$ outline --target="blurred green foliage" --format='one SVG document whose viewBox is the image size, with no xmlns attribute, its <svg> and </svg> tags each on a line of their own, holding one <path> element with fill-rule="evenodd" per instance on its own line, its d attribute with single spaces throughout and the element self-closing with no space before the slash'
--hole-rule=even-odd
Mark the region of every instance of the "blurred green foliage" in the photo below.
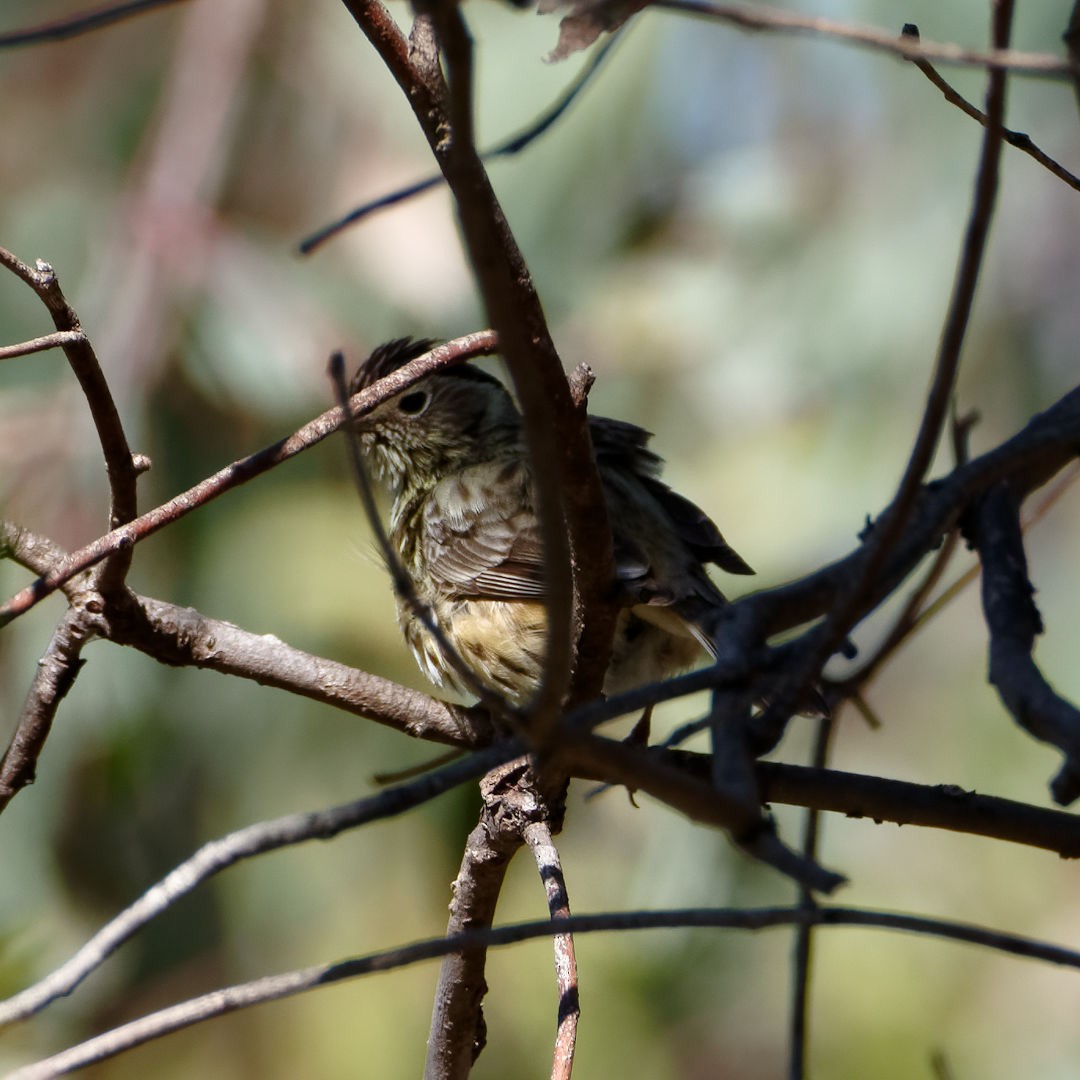
<svg viewBox="0 0 1080 1080">
<path fill-rule="evenodd" d="M 568 365 L 586 359 L 598 372 L 592 407 L 650 427 L 676 486 L 709 509 L 767 587 L 850 550 L 864 519 L 886 503 L 912 442 L 962 234 L 980 133 L 908 64 L 825 41 L 742 34 L 723 26 L 654 11 L 639 17 L 595 84 L 556 130 L 492 172 Z M 154 460 L 139 489 L 145 509 L 289 431 L 330 404 L 325 357 L 339 346 L 355 361 L 380 340 L 407 333 L 448 337 L 483 325 L 443 191 L 379 215 L 306 261 L 294 253 L 300 237 L 354 205 L 428 173 L 432 164 L 403 98 L 338 3 L 204 2 L 178 5 L 72 42 L 0 53 L 0 242 L 24 258 L 50 260 L 97 348 L 134 446 Z M 0 823 L 0 990 L 11 991 L 57 962 L 199 842 L 258 819 L 347 800 L 372 789 L 372 775 L 423 760 L 433 752 L 379 727 L 233 679 L 166 667 L 99 643 L 59 715 L 34 787 L 18 796 Z M 327 845 L 279 853 L 224 875 L 130 945 L 73 997 L 0 1045 L 0 1065 L 12 1064 L 164 1003 L 226 983 L 438 934 L 476 799 L 469 791 Z M 345 472 L 343 450 L 333 440 L 140 545 L 131 578 L 135 588 L 416 686 L 425 685 L 398 641 L 391 598 Z M 959 1077 L 1075 1076 L 1077 976 L 935 941 L 839 929 L 818 937 L 812 1018 L 814 1075 L 836 1080 L 930 1076 L 930 1053 L 941 1049 Z M 583 938 L 579 1076 L 754 1080 L 784 1073 L 789 936 L 671 932 Z M 972 450 L 990 447 L 1076 381 L 1080 225 L 1075 193 L 1011 150 L 960 382 L 959 407 L 981 410 Z M 841 767 L 1043 801 L 1055 756 L 1016 731 L 985 684 L 985 630 L 971 589 L 902 654 L 871 691 L 882 731 L 843 716 L 835 761 Z M 422 1068 L 434 966 L 370 978 L 217 1021 L 87 1072 L 100 1077 L 416 1077 Z M 927 831 L 827 820 L 823 859 L 852 877 L 843 901 L 949 916 L 1076 944 L 1076 869 L 1041 853 Z M 615 791 L 587 804 L 575 788 L 561 846 L 574 910 L 788 902 L 789 884 L 734 855 L 722 839 Z M 105 479 L 83 403 L 60 355 L 42 354 L 0 364 L 0 503 L 4 515 L 76 547 L 105 529 Z M 478 129 L 489 143 L 518 128 L 555 98 L 577 65 L 544 65 L 556 21 L 477 2 L 466 9 L 478 43 Z M 483 1078 L 545 1076 L 556 1010 L 549 948 L 537 942 L 492 956 Z M 1076 498 L 1057 506 L 1030 536 L 1032 571 L 1049 632 L 1038 654 L 1061 693 L 1080 697 Z M 1076 98 L 1068 84 L 1014 78 L 1008 121 L 1078 170 Z M 0 715 L 8 732 L 61 603 L 54 598 L 0 634 Z M 912 2 L 902 12 L 926 37 L 980 47 L 987 39 L 985 4 Z M 50 330 L 44 310 L 11 277 L 0 281 L 0 341 L 13 342 Z M 1059 52 L 1067 5 L 1019 5 L 1018 48 Z M 900 17 L 885 0 L 805 0 L 797 9 L 889 27 Z M 499 918 L 541 917 L 543 893 L 526 858 L 513 869 Z M 0 30 L 65 15 L 81 4 L 7 0 Z M 804 760 L 809 725 L 796 725 L 780 753 Z M 955 70 L 954 83 L 978 101 L 983 76 Z M 689 701 L 664 711 L 661 728 L 695 714 Z M 0 561 L 5 596 L 28 577 Z M 872 646 L 885 617 L 860 630 L 859 644 Z"/>
</svg>

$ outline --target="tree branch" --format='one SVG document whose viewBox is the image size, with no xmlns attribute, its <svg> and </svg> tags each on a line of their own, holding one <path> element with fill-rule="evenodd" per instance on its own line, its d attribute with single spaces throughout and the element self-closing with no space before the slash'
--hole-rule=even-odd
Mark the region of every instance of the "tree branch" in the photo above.
<svg viewBox="0 0 1080 1080">
<path fill-rule="evenodd" d="M 318 965 L 222 988 L 140 1018 L 10 1074 L 6 1080 L 48 1080 L 113 1056 L 162 1036 L 230 1012 L 320 988 L 342 980 L 395 969 L 455 952 L 494 947 L 549 936 L 554 932 L 551 919 L 469 932 L 450 938 L 438 938 L 334 964 Z M 753 909 L 692 909 L 669 911 L 639 911 L 569 917 L 558 929 L 577 934 L 607 931 L 621 932 L 660 929 L 712 928 L 757 931 L 788 925 L 853 926 L 895 930 L 980 946 L 1011 955 L 1080 969 L 1080 952 L 1016 935 L 958 922 L 893 913 L 836 907 L 819 907 L 809 911 L 798 907 Z"/>
<path fill-rule="evenodd" d="M 52 267 L 40 259 L 33 269 L 4 248 L 0 248 L 0 263 L 26 283 L 46 306 L 57 330 L 63 334 L 60 344 L 85 396 L 103 453 L 110 493 L 109 528 L 115 529 L 130 522 L 137 513 L 136 481 L 139 474 L 149 468 L 148 458 L 132 455 L 112 394 L 92 346 L 82 331 L 78 316 L 65 297 Z M 120 548 L 112 552 L 101 572 L 99 587 L 105 593 L 121 586 L 130 565 L 130 550 Z"/>
<path fill-rule="evenodd" d="M 88 12 L 17 31 L 0 34 L 0 48 L 10 48 L 66 40 L 108 26 L 136 15 L 178 2 L 178 0 L 125 0 L 125 2 L 109 4 Z"/>
<path fill-rule="evenodd" d="M 558 999 L 557 1029 L 551 1074 L 551 1080 L 570 1080 L 573 1066 L 580 1012 L 576 953 L 572 934 L 555 933 L 552 938 L 554 953 Z M 550 916 L 553 922 L 570 917 L 569 899 L 560 857 L 547 821 L 532 822 L 524 828 L 524 838 L 533 854 L 545 890 Z"/>
<path fill-rule="evenodd" d="M 652 0 L 651 6 L 703 16 L 730 23 L 744 30 L 813 35 L 862 46 L 909 60 L 923 59 L 958 66 L 984 68 L 988 70 L 1055 79 L 1076 78 L 1080 71 L 1080 60 L 1064 60 L 1052 54 L 1025 52 L 999 47 L 984 51 L 965 48 L 955 44 L 913 39 L 880 29 L 857 26 L 819 17 L 758 5 L 729 4 L 705 0 Z"/>
<path fill-rule="evenodd" d="M 313 840 L 328 840 L 343 832 L 377 820 L 397 816 L 483 774 L 488 769 L 520 751 L 519 745 L 508 743 L 457 761 L 395 788 L 328 809 L 291 814 L 252 825 L 205 844 L 94 935 L 75 955 L 46 977 L 0 1004 L 0 1028 L 32 1016 L 60 997 L 71 993 L 80 983 L 141 928 L 213 876 L 238 863 L 269 852 Z"/>
<path fill-rule="evenodd" d="M 1031 657 L 1035 639 L 1043 630 L 1041 619 L 1033 600 L 1034 589 L 1029 579 L 1019 518 L 1019 502 L 1007 483 L 999 484 L 986 494 L 974 516 L 972 539 L 979 551 L 982 564 L 982 602 L 990 637 L 989 680 L 1018 723 L 1034 736 L 1061 749 L 1066 761 L 1050 787 L 1056 801 L 1066 806 L 1080 795 L 1080 710 L 1054 692 Z"/>
<path fill-rule="evenodd" d="M 339 428 L 343 421 L 340 409 L 333 407 L 288 437 L 231 464 L 165 503 L 69 555 L 63 564 L 55 566 L 0 607 L 0 627 L 25 612 L 76 575 L 114 552 L 127 549 L 224 493 L 246 482 L 319 443 Z M 496 337 L 489 331 L 482 331 L 439 345 L 350 399 L 352 416 L 361 415 L 433 371 L 482 355 L 488 355 L 497 348 Z"/>
<path fill-rule="evenodd" d="M 797 660 L 789 665 L 757 723 L 763 748 L 775 746 L 807 688 L 819 680 L 822 667 L 839 648 L 863 613 L 866 593 L 874 591 L 876 579 L 903 535 L 940 438 L 949 408 L 988 238 L 997 192 L 1003 134 L 1006 81 L 1005 70 L 992 68 L 988 74 L 986 97 L 987 124 L 984 135 L 966 231 L 927 398 L 915 441 L 896 493 L 887 511 L 871 528 L 859 562 L 835 598 L 822 625 L 806 635 Z M 1014 0 L 995 0 L 991 34 L 993 47 L 1002 49 L 1008 46 Z"/>
</svg>

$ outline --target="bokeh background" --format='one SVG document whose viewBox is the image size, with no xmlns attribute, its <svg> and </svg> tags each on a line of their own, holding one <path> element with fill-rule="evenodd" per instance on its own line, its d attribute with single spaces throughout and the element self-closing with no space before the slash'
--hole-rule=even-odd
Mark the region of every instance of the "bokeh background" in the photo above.
<svg viewBox="0 0 1080 1080">
<path fill-rule="evenodd" d="M 491 170 L 569 366 L 586 359 L 598 372 L 592 407 L 650 427 L 676 486 L 707 508 L 760 575 L 731 589 L 775 585 L 850 550 L 865 518 L 886 504 L 913 440 L 965 221 L 980 133 L 909 64 L 828 41 L 760 35 L 653 11 L 638 18 L 583 99 L 538 145 Z M 380 340 L 409 333 L 449 338 L 484 324 L 443 191 L 380 214 L 308 260 L 295 254 L 299 238 L 354 205 L 428 173 L 427 151 L 404 100 L 340 4 L 271 0 L 193 0 L 74 41 L 0 53 L 0 242 L 24 258 L 51 261 L 97 348 L 134 447 L 154 460 L 139 489 L 146 509 L 298 426 L 332 401 L 323 370 L 333 347 L 356 362 Z M 172 670 L 108 644 L 96 644 L 59 716 L 33 785 L 0 821 L 0 992 L 12 992 L 68 955 L 102 922 L 203 841 L 258 819 L 345 801 L 374 788 L 373 774 L 425 760 L 432 748 L 326 708 L 216 674 Z M 49 1052 L 116 1022 L 214 986 L 439 934 L 476 797 L 461 791 L 404 818 L 237 868 L 177 906 L 62 1004 L 0 1041 L 0 1068 Z M 398 641 L 391 598 L 334 439 L 140 545 L 130 580 L 136 588 L 414 686 L 425 685 Z M 818 935 L 812 1015 L 812 1075 L 843 1080 L 927 1077 L 938 1051 L 958 1076 L 1067 1078 L 1080 1069 L 1080 976 L 935 940 L 840 928 Z M 583 1015 L 576 1076 L 760 1080 L 785 1073 L 789 933 L 665 932 L 580 938 Z M 1080 325 L 1080 220 L 1076 195 L 1021 154 L 1006 150 L 997 219 L 960 378 L 959 405 L 981 411 L 972 450 L 988 449 L 1075 383 Z M 1044 805 L 1057 756 L 1016 730 L 985 683 L 986 634 L 970 588 L 897 658 L 869 693 L 881 730 L 844 713 L 835 746 L 836 766 L 929 783 L 953 783 Z M 436 966 L 428 965 L 344 985 L 207 1024 L 85 1073 L 102 1077 L 414 1077 L 420 1074 Z M 827 819 L 823 860 L 851 876 L 842 901 L 967 920 L 1078 946 L 1077 867 L 1040 852 L 926 830 Z M 661 807 L 574 787 L 562 849 L 574 910 L 786 903 L 793 888 Z M 0 365 L 0 506 L 4 514 L 73 548 L 105 531 L 106 484 L 85 406 L 59 352 Z M 466 9 L 478 43 L 478 128 L 487 143 L 518 129 L 556 97 L 582 61 L 547 66 L 557 21 L 478 0 Z M 538 942 L 492 955 L 482 1078 L 547 1076 L 556 1005 L 549 947 Z M 1037 656 L 1061 693 L 1080 698 L 1080 502 L 1060 502 L 1029 535 L 1032 572 L 1048 631 Z M 987 4 L 930 0 L 808 0 L 787 7 L 981 47 L 987 39 Z M 1014 78 L 1008 122 L 1079 171 L 1077 98 L 1069 84 Z M 0 733 L 6 738 L 63 602 L 53 598 L 0 634 Z M 1019 3 L 1015 46 L 1059 53 L 1069 3 Z M 0 277 L 0 341 L 14 342 L 52 329 L 28 289 Z M 500 919 L 542 917 L 543 892 L 525 858 L 513 867 Z M 80 3 L 5 0 L 0 31 L 74 13 Z M 795 725 L 777 756 L 805 761 L 810 722 Z M 662 713 L 662 732 L 701 707 L 689 700 Z M 982 76 L 953 70 L 956 86 L 980 101 Z M 20 568 L 0 562 L 3 595 L 27 582 Z M 857 640 L 871 647 L 887 622 L 873 619 Z M 778 812 L 791 837 L 800 815 Z"/>
</svg>

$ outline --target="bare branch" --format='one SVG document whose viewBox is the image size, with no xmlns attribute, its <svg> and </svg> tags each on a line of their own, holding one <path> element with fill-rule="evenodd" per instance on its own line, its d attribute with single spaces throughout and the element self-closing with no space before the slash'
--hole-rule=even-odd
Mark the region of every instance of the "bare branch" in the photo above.
<svg viewBox="0 0 1080 1080">
<path fill-rule="evenodd" d="M 769 803 L 790 804 L 841 813 L 847 817 L 942 829 L 1021 844 L 1054 852 L 1064 858 L 1080 858 L 1080 816 L 968 791 L 951 784 L 929 785 L 826 769 L 812 769 L 775 762 L 759 762 L 758 769 L 763 798 Z M 695 771 L 704 772 L 708 763 L 695 765 Z"/>
<path fill-rule="evenodd" d="M 509 862 L 524 842 L 524 827 L 539 813 L 540 805 L 527 778 L 529 764 L 522 758 L 497 767 L 480 783 L 484 805 L 480 820 L 467 839 L 458 875 L 453 884 L 447 937 L 461 936 L 491 927 Z M 479 945 L 445 954 L 435 993 L 424 1076 L 426 1080 L 464 1080 L 486 1043 L 486 1028 L 482 1004 L 488 988 L 484 977 L 487 948 Z"/>
<path fill-rule="evenodd" d="M 1027 134 L 1004 128 L 1002 137 L 1010 145 L 1026 153 L 1055 176 L 1074 189 L 1080 191 L 1080 178 L 1071 172 L 1040 149 Z M 928 60 L 915 58 L 914 64 L 943 95 L 948 102 L 985 127 L 989 122 L 988 116 L 968 101 L 946 81 Z M 909 25 L 904 27 L 904 36 L 918 40 L 918 29 Z"/>
<path fill-rule="evenodd" d="M 941 436 L 951 400 L 979 276 L 988 239 L 998 185 L 1005 104 L 1006 72 L 993 67 L 989 72 L 986 95 L 988 123 L 985 130 L 966 231 L 926 403 L 915 441 L 896 493 L 886 513 L 872 527 L 859 564 L 834 601 L 822 626 L 808 636 L 802 657 L 790 665 L 759 723 L 763 746 L 774 746 L 805 689 L 818 679 L 822 668 L 846 638 L 860 617 L 865 598 L 902 536 L 915 507 L 923 480 Z M 1008 46 L 1014 0 L 996 0 L 992 22 L 992 44 L 998 49 Z"/>
<path fill-rule="evenodd" d="M 279 688 L 374 721 L 413 737 L 459 747 L 489 746 L 495 736 L 489 719 L 481 712 L 453 706 L 380 677 L 292 647 L 272 635 L 252 633 L 230 623 L 206 617 L 195 610 L 132 594 L 109 609 L 108 637 L 116 643 L 133 647 L 163 663 L 179 666 L 192 666 L 250 679 L 264 685 Z"/>
<path fill-rule="evenodd" d="M 65 330 L 56 332 L 16 344 L 7 346 L 0 346 L 0 360 L 18 357 L 52 349 L 80 343 L 86 339 L 81 330 Z"/>
<path fill-rule="evenodd" d="M 178 2 L 178 0 L 125 0 L 125 2 L 109 4 L 82 14 L 41 24 L 35 27 L 0 34 L 0 48 L 9 48 L 65 40 L 105 27 L 133 16 Z"/>
<path fill-rule="evenodd" d="M 549 936 L 554 932 L 551 919 L 465 933 L 453 937 L 433 939 L 355 959 L 288 972 L 217 990 L 130 1022 L 51 1057 L 12 1072 L 6 1080 L 48 1080 L 110 1057 L 162 1036 L 230 1012 L 320 988 L 342 980 L 399 968 L 452 953 L 498 946 Z M 669 911 L 646 911 L 570 916 L 560 928 L 573 933 L 698 928 L 735 929 L 755 931 L 790 925 L 853 926 L 895 930 L 980 946 L 1015 956 L 1080 969 L 1080 952 L 1017 935 L 958 922 L 893 913 L 836 907 L 819 907 L 809 911 L 799 908 L 729 909 L 692 909 Z"/>
<path fill-rule="evenodd" d="M 70 689 L 82 666 L 81 651 L 93 634 L 83 610 L 69 609 L 59 623 L 44 655 L 39 659 L 32 683 L 11 740 L 0 762 L 0 813 L 20 790 L 34 781 L 37 761 L 47 739 L 60 702 Z"/>
<path fill-rule="evenodd" d="M 555 933 L 552 938 L 554 951 L 558 1002 L 558 1022 L 551 1074 L 551 1080 L 569 1080 L 572 1073 L 580 1011 L 576 954 L 572 934 Z M 545 891 L 552 922 L 570 917 L 569 901 L 560 857 L 547 821 L 539 821 L 527 825 L 524 831 L 525 840 L 533 854 Z"/>
<path fill-rule="evenodd" d="M 314 840 L 328 840 L 345 831 L 375 821 L 397 816 L 483 774 L 499 762 L 520 753 L 520 745 L 505 744 L 458 761 L 400 786 L 355 801 L 319 811 L 292 814 L 252 825 L 207 843 L 100 930 L 73 957 L 43 979 L 0 1004 L 0 1028 L 36 1014 L 59 997 L 67 995 L 136 932 L 205 881 L 237 863 L 279 849 Z"/>
<path fill-rule="evenodd" d="M 652 6 L 708 17 L 730 23 L 746 30 L 813 35 L 849 43 L 892 54 L 907 60 L 923 59 L 957 66 L 985 68 L 989 70 L 1056 79 L 1075 78 L 1080 70 L 1080 62 L 1075 57 L 1067 62 L 1052 54 L 1023 52 L 999 46 L 986 51 L 968 49 L 954 44 L 912 39 L 874 28 L 860 27 L 828 19 L 757 5 L 728 4 L 703 0 L 653 0 Z"/>
<path fill-rule="evenodd" d="M 606 670 L 615 615 L 609 583 L 614 579 L 610 529 L 591 451 L 584 410 L 575 409 L 527 267 L 506 222 L 471 138 L 471 45 L 456 5 L 435 5 L 434 16 L 446 59 L 453 96 L 442 81 L 438 52 L 427 16 L 417 17 L 408 46 L 383 6 L 374 0 L 345 0 L 347 7 L 403 89 L 454 196 L 470 261 L 523 411 L 524 429 L 532 463 L 547 578 L 548 643 L 543 683 L 531 708 L 533 736 L 542 744 L 552 734 L 571 673 L 571 625 L 576 587 L 576 624 L 580 633 L 573 699 L 596 697 Z M 574 546 L 574 566 L 570 560 L 570 536 Z"/>
<path fill-rule="evenodd" d="M 246 482 L 319 443 L 339 428 L 343 422 L 340 410 L 335 408 L 325 412 L 290 436 L 228 466 L 165 503 L 71 554 L 64 563 L 53 568 L 0 607 L 0 627 L 26 611 L 79 573 L 116 551 L 125 550 L 222 494 Z M 434 370 L 493 352 L 498 345 L 491 331 L 481 331 L 438 346 L 353 397 L 350 402 L 353 416 L 362 414 Z"/>
<path fill-rule="evenodd" d="M 61 345 L 86 399 L 98 436 L 104 457 L 110 493 L 109 528 L 115 529 L 130 522 L 137 512 L 136 479 L 149 466 L 145 458 L 136 459 L 132 454 L 111 392 L 93 348 L 83 333 L 78 316 L 65 297 L 52 267 L 40 259 L 33 269 L 5 249 L 0 249 L 0 263 L 30 286 L 49 311 L 57 330 L 65 333 L 67 338 Z M 122 547 L 113 552 L 102 572 L 100 586 L 105 593 L 122 584 L 130 563 L 130 552 Z"/>
<path fill-rule="evenodd" d="M 1018 500 L 1007 484 L 1000 484 L 986 494 L 975 516 L 973 538 L 982 562 L 982 601 L 990 636 L 989 680 L 1019 724 L 1036 737 L 1061 749 L 1065 756 L 1065 765 L 1050 787 L 1056 801 L 1066 806 L 1080 795 L 1080 710 L 1054 692 L 1031 657 L 1036 637 L 1044 629 L 1033 599 L 1034 588 L 1029 580 L 1020 524 Z"/>
</svg>

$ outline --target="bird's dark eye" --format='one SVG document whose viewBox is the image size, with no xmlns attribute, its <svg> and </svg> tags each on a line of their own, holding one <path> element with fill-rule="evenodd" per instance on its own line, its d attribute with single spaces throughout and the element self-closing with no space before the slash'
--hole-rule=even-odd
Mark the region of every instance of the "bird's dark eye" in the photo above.
<svg viewBox="0 0 1080 1080">
<path fill-rule="evenodd" d="M 426 408 L 429 398 L 428 394 L 424 391 L 414 391 L 401 398 L 398 404 L 399 411 L 408 416 L 415 416 L 420 414 Z"/>
</svg>

